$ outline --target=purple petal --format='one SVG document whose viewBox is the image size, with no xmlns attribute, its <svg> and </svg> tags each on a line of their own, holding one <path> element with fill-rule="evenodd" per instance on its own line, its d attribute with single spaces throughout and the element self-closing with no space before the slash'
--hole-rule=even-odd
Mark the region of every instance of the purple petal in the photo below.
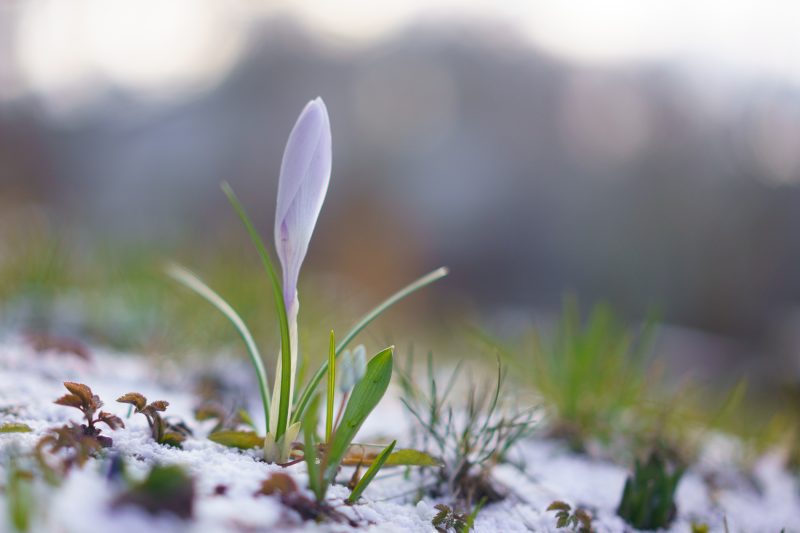
<svg viewBox="0 0 800 533">
<path fill-rule="evenodd" d="M 294 126 L 288 140 L 283 156 L 279 181 L 275 227 L 275 242 L 278 256 L 282 266 L 284 295 L 288 307 L 294 299 L 300 268 L 304 259 L 318 216 L 325 198 L 330 178 L 332 157 L 330 124 L 326 106 L 320 97 L 306 105 Z"/>
</svg>

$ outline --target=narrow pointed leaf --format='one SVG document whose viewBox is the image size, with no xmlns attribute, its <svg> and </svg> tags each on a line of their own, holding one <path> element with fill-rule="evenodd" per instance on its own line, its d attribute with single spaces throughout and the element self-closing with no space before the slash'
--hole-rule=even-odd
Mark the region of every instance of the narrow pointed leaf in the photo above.
<svg viewBox="0 0 800 533">
<path fill-rule="evenodd" d="M 335 342 L 334 331 L 331 329 L 330 338 L 328 364 L 328 387 L 327 394 L 326 417 L 326 423 L 325 442 L 329 444 L 331 437 L 333 420 L 334 398 L 336 380 L 335 373 L 336 368 L 335 363 Z"/>
<path fill-rule="evenodd" d="M 352 504 L 358 501 L 364 491 L 374 478 L 378 471 L 383 467 L 393 450 L 397 442 L 396 439 L 379 454 L 359 481 L 345 502 Z"/>
</svg>

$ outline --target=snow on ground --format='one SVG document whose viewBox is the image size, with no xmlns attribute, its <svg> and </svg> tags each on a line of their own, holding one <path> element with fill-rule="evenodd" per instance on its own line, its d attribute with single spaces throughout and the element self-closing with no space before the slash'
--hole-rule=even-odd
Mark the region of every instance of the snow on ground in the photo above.
<svg viewBox="0 0 800 533">
<path fill-rule="evenodd" d="M 2 420 L 29 424 L 33 433 L 0 434 L 0 457 L 12 449 L 29 450 L 47 429 L 78 418 L 78 411 L 51 403 L 65 392 L 62 381 L 84 382 L 107 403 L 104 408 L 124 418 L 127 428 L 103 432 L 114 439 L 114 449 L 126 457 L 129 471 L 142 477 L 153 463 L 182 465 L 195 477 L 198 496 L 193 521 L 183 521 L 171 515 L 152 516 L 136 507 L 112 508 L 110 504 L 120 490 L 105 479 L 102 461 L 92 459 L 83 469 L 74 469 L 58 490 L 37 484 L 38 520 L 33 531 L 75 533 L 91 531 L 128 532 L 251 532 L 280 530 L 315 531 L 350 531 L 348 525 L 304 523 L 272 497 L 256 497 L 252 495 L 271 472 L 284 471 L 294 476 L 301 487 L 305 487 L 305 469 L 303 463 L 285 469 L 257 461 L 258 451 L 239 452 L 206 440 L 210 425 L 195 421 L 192 415 L 195 399 L 190 387 L 195 370 L 160 361 L 94 349 L 91 362 L 66 354 L 34 352 L 22 339 L 10 338 L 0 342 L 0 404 Z M 513 455 L 525 461 L 525 472 L 506 464 L 495 469 L 496 479 L 508 488 L 509 496 L 504 502 L 487 507 L 477 516 L 476 532 L 556 531 L 553 513 L 544 510 L 555 499 L 588 508 L 596 518 L 594 524 L 598 532 L 619 532 L 631 530 L 615 513 L 627 472 L 620 466 L 572 454 L 556 443 L 533 439 L 518 446 Z M 756 486 L 742 482 L 710 493 L 699 474 L 691 470 L 681 480 L 677 496 L 679 515 L 670 532 L 690 532 L 692 521 L 709 524 L 711 531 L 723 531 L 725 519 L 731 532 L 758 532 L 800 531 L 800 498 L 796 479 L 783 470 L 777 457 L 765 457 L 755 467 Z M 328 496 L 336 507 L 372 532 L 395 532 L 434 531 L 431 522 L 437 502 L 426 498 L 414 504 L 415 481 L 388 469 L 369 487 L 361 504 L 350 508 L 341 502 L 349 493 L 343 486 L 332 486 Z M 153 443 L 144 416 L 127 417 L 127 406 L 114 402 L 117 397 L 132 390 L 144 394 L 149 400 L 162 399 L 171 402 L 167 414 L 181 417 L 195 431 L 180 450 Z M 377 436 L 399 438 L 402 446 L 408 422 L 396 397 L 387 396 L 363 429 L 364 437 Z M 225 360 L 216 371 L 246 380 L 246 362 Z M 0 531 L 9 528 L 4 501 L 0 508 Z M 255 383 L 244 387 L 257 407 Z M 214 495 L 218 484 L 229 488 L 224 495 Z"/>
</svg>

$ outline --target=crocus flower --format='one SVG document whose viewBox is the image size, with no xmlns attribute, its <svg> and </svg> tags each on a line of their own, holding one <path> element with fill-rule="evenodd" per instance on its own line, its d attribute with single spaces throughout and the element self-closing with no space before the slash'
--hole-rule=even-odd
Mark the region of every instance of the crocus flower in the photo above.
<svg viewBox="0 0 800 533">
<path fill-rule="evenodd" d="M 289 398 L 293 398 L 298 352 L 297 317 L 299 308 L 297 285 L 299 274 L 319 214 L 326 195 L 330 178 L 332 157 L 330 124 L 326 106 L 321 98 L 316 98 L 305 106 L 291 132 L 283 156 L 279 179 L 275 227 L 275 242 L 277 253 L 282 269 L 282 285 L 289 327 L 291 351 L 291 387 Z M 279 359 L 273 396 L 271 419 L 271 432 L 275 431 L 280 391 L 281 365 Z"/>
<path fill-rule="evenodd" d="M 283 274 L 283 290 L 288 313 L 297 301 L 296 288 L 300 270 L 319 214 L 326 195 L 330 179 L 332 154 L 330 124 L 326 106 L 320 97 L 307 104 L 300 115 L 289 137 L 283 156 L 279 181 L 275 226 L 275 243 Z"/>
</svg>

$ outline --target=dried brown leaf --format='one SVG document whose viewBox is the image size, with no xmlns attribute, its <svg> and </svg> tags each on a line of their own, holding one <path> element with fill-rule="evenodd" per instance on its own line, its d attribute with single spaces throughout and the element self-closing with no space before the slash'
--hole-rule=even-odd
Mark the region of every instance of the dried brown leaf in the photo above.
<svg viewBox="0 0 800 533">
<path fill-rule="evenodd" d="M 124 423 L 121 418 L 111 413 L 101 411 L 98 417 L 98 421 L 106 424 L 111 430 L 115 430 L 119 428 L 125 428 Z"/>
<path fill-rule="evenodd" d="M 272 474 L 269 478 L 263 481 L 261 487 L 257 492 L 256 495 L 272 495 L 276 494 L 287 495 L 295 493 L 298 491 L 298 486 L 290 475 L 283 473 L 277 472 Z"/>
<path fill-rule="evenodd" d="M 84 408 L 84 405 L 80 397 L 73 394 L 68 394 L 61 397 L 54 401 L 54 403 L 59 405 L 73 407 L 80 409 Z"/>
<path fill-rule="evenodd" d="M 64 382 L 64 385 L 71 393 L 80 398 L 84 405 L 88 407 L 94 404 L 96 396 L 94 396 L 90 388 L 86 385 L 74 382 Z"/>
<path fill-rule="evenodd" d="M 137 411 L 143 410 L 147 403 L 146 398 L 142 394 L 135 392 L 130 392 L 125 394 L 117 399 L 117 402 L 121 403 L 125 403 L 133 405 Z"/>
<path fill-rule="evenodd" d="M 150 407 L 156 411 L 160 411 L 162 412 L 166 410 L 169 405 L 169 402 L 161 400 L 157 400 L 159 401 L 154 401 L 149 404 Z"/>
</svg>

